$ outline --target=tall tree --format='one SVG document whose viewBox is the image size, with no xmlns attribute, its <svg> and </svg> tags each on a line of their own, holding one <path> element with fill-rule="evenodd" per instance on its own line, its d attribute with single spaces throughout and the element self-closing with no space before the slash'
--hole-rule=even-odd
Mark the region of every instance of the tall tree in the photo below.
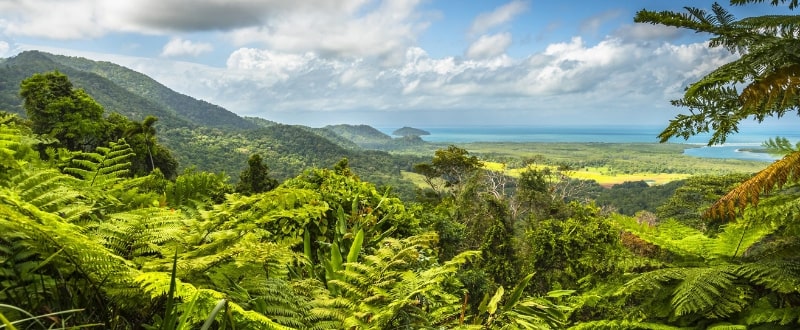
<svg viewBox="0 0 800 330">
<path fill-rule="evenodd" d="M 452 194 L 457 193 L 470 176 L 481 167 L 481 163 L 476 156 L 470 156 L 467 150 L 451 145 L 446 149 L 440 149 L 436 151 L 431 163 L 422 163 L 414 165 L 413 170 L 417 173 L 421 174 L 425 176 L 425 180 L 434 191 L 441 196 L 447 187 Z M 437 180 L 441 180 L 441 185 L 437 184 Z"/>
<path fill-rule="evenodd" d="M 63 146 L 71 150 L 90 150 L 104 142 L 105 121 L 103 117 L 104 109 L 83 90 L 74 88 L 66 75 L 55 71 L 43 74 L 36 74 L 22 81 L 20 87 L 20 95 L 23 99 L 23 106 L 32 124 L 33 133 L 39 134 L 58 139 Z"/>
<path fill-rule="evenodd" d="M 739 123 L 749 117 L 761 122 L 768 117 L 781 117 L 792 111 L 800 111 L 800 15 L 774 15 L 750 17 L 738 20 L 720 5 L 715 3 L 710 14 L 701 9 L 686 7 L 686 13 L 642 11 L 638 12 L 635 17 L 636 22 L 667 25 L 710 34 L 709 47 L 721 46 L 732 52 L 740 54 L 739 58 L 714 70 L 687 88 L 683 98 L 672 101 L 673 105 L 690 108 L 691 114 L 679 114 L 659 136 L 662 142 L 674 137 L 688 137 L 699 133 L 712 132 L 709 144 L 723 143 L 728 135 L 737 132 Z M 737 210 L 758 202 L 760 196 L 786 184 L 800 180 L 800 152 L 793 152 L 757 174 L 743 184 L 731 191 L 712 207 L 710 214 L 722 217 L 732 217 Z M 759 3 L 764 0 L 736 0 L 733 4 Z M 792 0 L 789 4 L 790 9 L 796 8 L 797 1 Z M 777 5 L 779 0 L 772 0 L 772 4 Z"/>
<path fill-rule="evenodd" d="M 144 143 L 147 150 L 150 162 L 151 167 L 150 169 L 151 171 L 155 169 L 155 164 L 153 160 L 153 154 L 150 145 L 154 143 L 155 135 L 155 129 L 153 126 L 158 119 L 157 117 L 153 116 L 148 116 L 141 122 L 133 122 L 133 126 L 125 132 L 125 136 L 129 136 L 141 134 L 144 139 Z"/>
<path fill-rule="evenodd" d="M 252 154 L 248 161 L 248 168 L 242 171 L 239 177 L 239 182 L 236 186 L 235 191 L 247 195 L 249 195 L 269 191 L 275 188 L 278 184 L 277 180 L 274 179 L 269 176 L 269 168 L 263 161 L 259 154 Z"/>
</svg>

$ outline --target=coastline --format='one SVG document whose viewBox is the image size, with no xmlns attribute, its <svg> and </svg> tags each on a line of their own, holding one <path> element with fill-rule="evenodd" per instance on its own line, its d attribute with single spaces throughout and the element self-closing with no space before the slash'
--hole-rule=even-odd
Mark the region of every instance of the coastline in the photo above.
<svg viewBox="0 0 800 330">
<path fill-rule="evenodd" d="M 445 145 L 449 144 L 462 145 L 476 143 L 574 143 L 585 144 L 589 143 L 608 144 L 660 144 L 657 137 L 663 127 L 649 126 L 588 126 L 469 126 L 467 127 L 419 127 L 431 134 L 420 137 L 426 142 Z M 684 146 L 684 155 L 705 158 L 752 160 L 764 162 L 771 162 L 781 158 L 762 151 L 761 146 L 763 142 L 776 136 L 782 136 L 795 141 L 800 140 L 800 134 L 791 130 L 772 130 L 763 127 L 756 129 L 741 130 L 739 134 L 729 135 L 726 144 L 707 146 L 710 135 L 702 134 L 686 139 L 673 139 L 663 144 L 674 144 Z M 376 128 L 385 133 L 390 133 L 397 128 Z"/>
</svg>

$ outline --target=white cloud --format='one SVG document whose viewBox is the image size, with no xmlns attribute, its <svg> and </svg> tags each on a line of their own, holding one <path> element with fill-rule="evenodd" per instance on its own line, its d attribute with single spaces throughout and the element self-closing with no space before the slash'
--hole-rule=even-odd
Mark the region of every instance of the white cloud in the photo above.
<svg viewBox="0 0 800 330">
<path fill-rule="evenodd" d="M 66 0 L 62 1 L 46 0 L 29 0 L 25 1 L 0 1 L 0 10 L 5 18 L 0 23 L 0 32 L 7 35 L 34 36 L 55 39 L 66 39 L 89 38 L 101 36 L 108 31 L 102 24 L 103 19 L 93 1 L 89 0 Z"/>
<path fill-rule="evenodd" d="M 127 59 L 115 58 L 111 60 L 140 71 L 176 90 L 225 107 L 241 115 L 256 115 L 286 123 L 319 124 L 342 122 L 397 124 L 403 121 L 441 120 L 427 124 L 437 124 L 449 119 L 484 124 L 520 124 L 529 119 L 541 123 L 572 117 L 599 123 L 665 123 L 676 111 L 653 111 L 653 109 L 672 109 L 668 100 L 679 97 L 686 86 L 714 68 L 735 58 L 723 49 L 710 49 L 703 44 L 676 45 L 666 42 L 633 42 L 624 38 L 610 36 L 595 44 L 589 44 L 579 37 L 549 45 L 544 51 L 521 58 L 512 58 L 507 55 L 469 58 L 453 57 L 431 57 L 423 48 L 407 47 L 395 64 L 388 65 L 376 57 L 332 57 L 309 51 L 300 53 L 252 48 L 241 48 L 230 54 L 225 69 L 165 60 Z"/>
<path fill-rule="evenodd" d="M 6 55 L 9 51 L 11 46 L 10 45 L 8 42 L 0 40 L 0 57 L 5 57 Z"/>
<path fill-rule="evenodd" d="M 142 33 L 152 35 L 173 35 L 177 32 L 215 32 L 227 37 L 237 46 L 264 46 L 275 51 L 304 53 L 309 51 L 325 57 L 375 57 L 386 63 L 395 63 L 402 59 L 405 49 L 415 43 L 417 35 L 427 27 L 428 23 L 418 11 L 419 0 L 311 0 L 307 1 L 285 0 L 119 0 L 109 1 L 87 0 L 27 0 L 23 1 L 0 1 L 0 10 L 3 14 L 0 23 L 0 34 L 11 36 L 29 36 L 53 39 L 88 39 L 101 37 L 113 33 Z M 194 55 L 207 49 L 206 45 L 185 42 L 167 45 L 181 54 Z"/>
<path fill-rule="evenodd" d="M 230 33 L 236 45 L 263 44 L 267 48 L 284 52 L 313 52 L 324 57 L 341 57 L 356 58 L 368 56 L 378 58 L 387 63 L 399 63 L 406 48 L 414 44 L 417 35 L 427 27 L 427 23 L 417 20 L 416 7 L 419 1 L 393 0 L 380 1 L 376 7 L 361 13 L 355 10 L 342 10 L 334 11 L 312 10 L 292 12 L 270 21 L 269 26 L 256 26 L 238 29 Z"/>
<path fill-rule="evenodd" d="M 483 35 L 470 45 L 466 52 L 466 57 L 474 59 L 495 57 L 505 53 L 507 49 L 512 43 L 512 37 L 510 33 L 505 32 L 492 35 Z"/>
<path fill-rule="evenodd" d="M 469 30 L 469 34 L 481 34 L 495 27 L 506 23 L 512 20 L 516 16 L 527 10 L 528 6 L 527 1 L 515 0 L 497 8 L 492 12 L 480 14 L 473 22 Z"/>
<path fill-rule="evenodd" d="M 596 32 L 603 24 L 620 16 L 624 13 L 620 10 L 610 10 L 592 16 L 582 21 L 580 27 L 580 31 L 589 33 Z"/>
<path fill-rule="evenodd" d="M 669 44 L 630 43 L 618 38 L 608 38 L 595 45 L 587 45 L 578 37 L 567 42 L 550 45 L 544 52 L 520 59 L 514 59 L 504 55 L 467 59 L 451 57 L 431 58 L 423 49 L 412 47 L 406 50 L 402 65 L 387 67 L 365 60 L 330 60 L 309 54 L 300 57 L 263 51 L 254 51 L 244 58 L 244 49 L 229 59 L 229 66 L 250 69 L 241 79 L 264 82 L 265 76 L 278 77 L 269 84 L 250 91 L 245 98 L 238 94 L 245 83 L 238 83 L 235 88 L 225 88 L 213 99 L 224 105 L 236 105 L 232 110 L 254 115 L 259 114 L 266 117 L 301 120 L 310 111 L 357 111 L 370 113 L 427 111 L 458 112 L 479 109 L 503 109 L 506 117 L 491 115 L 489 120 L 514 119 L 511 113 L 526 114 L 559 112 L 588 118 L 594 116 L 612 122 L 622 122 L 649 117 L 660 118 L 647 110 L 655 108 L 669 108 L 668 100 L 679 97 L 686 85 L 733 57 L 721 49 L 709 49 L 703 44 L 678 46 Z M 327 80 L 327 84 L 313 83 Z"/>
<path fill-rule="evenodd" d="M 314 0 L 310 1 L 276 0 L 127 0 L 101 1 L 95 0 L 27 0 L 23 1 L 0 1 L 0 9 L 7 21 L 3 28 L 7 34 L 45 37 L 59 39 L 93 38 L 112 32 L 135 32 L 153 34 L 165 34 L 177 31 L 189 32 L 204 31 L 225 31 L 248 26 L 260 26 L 286 14 L 309 11 L 326 12 L 353 12 L 365 4 L 368 0 Z"/>
<path fill-rule="evenodd" d="M 175 37 L 170 40 L 163 48 L 161 54 L 162 57 L 170 57 L 191 56 L 195 57 L 205 53 L 213 51 L 213 46 L 209 43 L 199 43 Z"/>
</svg>

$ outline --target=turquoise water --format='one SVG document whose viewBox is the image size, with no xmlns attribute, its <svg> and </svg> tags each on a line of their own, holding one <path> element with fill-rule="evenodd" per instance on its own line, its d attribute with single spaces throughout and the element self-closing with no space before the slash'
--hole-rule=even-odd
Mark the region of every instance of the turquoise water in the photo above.
<svg viewBox="0 0 800 330">
<path fill-rule="evenodd" d="M 422 137 L 425 141 L 441 143 L 500 142 L 593 142 L 616 143 L 658 143 L 657 135 L 665 128 L 661 126 L 631 127 L 627 126 L 567 127 L 548 126 L 544 127 L 528 126 L 472 126 L 470 127 L 417 127 L 432 133 Z M 694 157 L 740 159 L 764 161 L 773 161 L 779 157 L 764 153 L 747 151 L 758 149 L 764 141 L 779 136 L 787 138 L 794 143 L 800 140 L 800 134 L 796 131 L 789 128 L 776 129 L 769 127 L 743 127 L 739 133 L 729 136 L 724 145 L 710 146 L 705 146 L 709 139 L 709 135 L 694 136 L 688 140 L 675 139 L 668 142 L 673 143 L 679 143 L 691 145 L 684 153 Z M 388 135 L 397 128 L 377 128 Z"/>
</svg>

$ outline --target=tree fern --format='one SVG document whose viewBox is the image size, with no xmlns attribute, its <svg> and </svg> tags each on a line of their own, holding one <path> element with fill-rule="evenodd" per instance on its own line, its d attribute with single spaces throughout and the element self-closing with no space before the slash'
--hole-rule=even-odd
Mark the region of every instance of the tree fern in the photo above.
<svg viewBox="0 0 800 330">
<path fill-rule="evenodd" d="M 621 287 L 617 294 L 632 297 L 643 296 L 650 306 L 650 315 L 655 319 L 685 324 L 706 320 L 717 320 L 722 321 L 717 328 L 742 328 L 741 316 L 750 313 L 755 300 L 765 296 L 780 294 L 796 294 L 800 286 L 798 280 L 800 265 L 797 260 L 769 254 L 772 250 L 768 239 L 784 226 L 779 223 L 752 219 L 759 214 L 750 210 L 742 220 L 726 225 L 716 237 L 708 237 L 695 230 L 678 224 L 673 221 L 667 221 L 656 227 L 643 226 L 626 217 L 617 217 L 617 223 L 625 230 L 672 253 L 672 258 L 666 268 L 653 270 L 636 275 Z M 732 320 L 732 325 L 723 323 Z"/>
<path fill-rule="evenodd" d="M 328 282 L 337 289 L 333 297 L 318 297 L 312 303 L 315 307 L 315 314 L 325 315 L 335 320 L 341 320 L 341 327 L 369 328 L 446 326 L 456 324 L 461 308 L 461 297 L 452 290 L 460 287 L 453 276 L 460 266 L 478 256 L 478 252 L 472 251 L 461 254 L 441 266 L 436 266 L 422 270 L 418 270 L 420 259 L 425 260 L 423 252 L 436 239 L 436 235 L 413 236 L 403 240 L 385 239 L 374 253 L 363 257 L 362 261 L 345 263 L 346 268 L 340 271 L 341 277 Z"/>
<path fill-rule="evenodd" d="M 708 214 L 713 217 L 731 219 L 736 216 L 736 210 L 740 211 L 749 205 L 758 205 L 760 197 L 782 187 L 788 183 L 800 181 L 800 151 L 789 154 L 772 164 L 729 192 L 718 201 L 709 209 Z"/>
<path fill-rule="evenodd" d="M 162 208 L 146 208 L 108 215 L 104 221 L 89 226 L 95 236 L 100 237 L 106 246 L 117 254 L 128 260 L 132 260 L 137 257 L 152 255 L 162 257 L 170 254 L 163 250 L 164 244 L 171 241 L 179 241 L 185 231 L 183 223 L 184 219 L 179 212 Z"/>
<path fill-rule="evenodd" d="M 202 324 L 216 306 L 218 301 L 226 297 L 216 290 L 196 288 L 194 285 L 178 280 L 174 295 L 182 301 L 179 308 L 182 317 L 187 319 L 189 324 Z M 228 307 L 237 328 L 278 329 L 290 329 L 274 322 L 265 316 L 253 311 L 246 310 L 239 305 L 231 302 Z M 168 273 L 160 272 L 146 272 L 136 276 L 136 281 L 147 294 L 153 299 L 159 298 L 166 294 L 170 285 L 171 278 Z"/>
<path fill-rule="evenodd" d="M 111 185 L 125 177 L 129 176 L 130 160 L 134 155 L 130 146 L 122 139 L 117 142 L 110 142 L 108 147 L 99 147 L 93 152 L 86 152 L 78 153 L 73 159 L 71 165 L 65 168 L 64 172 L 75 176 L 87 182 L 87 186 L 93 186 L 106 187 Z"/>
<path fill-rule="evenodd" d="M 94 240 L 83 234 L 80 227 L 66 222 L 57 215 L 42 211 L 35 206 L 22 200 L 13 192 L 3 188 L 0 192 L 0 229 L 10 237 L 19 236 L 23 238 L 30 252 L 47 259 L 58 271 L 59 275 L 73 279 L 68 284 L 82 290 L 81 299 L 92 300 L 94 306 L 92 313 L 106 314 L 112 312 L 103 308 L 109 307 L 99 303 L 104 295 L 117 296 L 136 286 L 132 280 L 137 271 L 128 262 L 112 253 Z"/>
<path fill-rule="evenodd" d="M 87 199 L 85 194 L 76 188 L 79 184 L 77 179 L 63 174 L 54 169 L 36 169 L 21 171 L 9 181 L 22 199 L 44 211 L 60 214 L 68 222 L 75 222 L 92 211 L 92 201 Z"/>
</svg>

